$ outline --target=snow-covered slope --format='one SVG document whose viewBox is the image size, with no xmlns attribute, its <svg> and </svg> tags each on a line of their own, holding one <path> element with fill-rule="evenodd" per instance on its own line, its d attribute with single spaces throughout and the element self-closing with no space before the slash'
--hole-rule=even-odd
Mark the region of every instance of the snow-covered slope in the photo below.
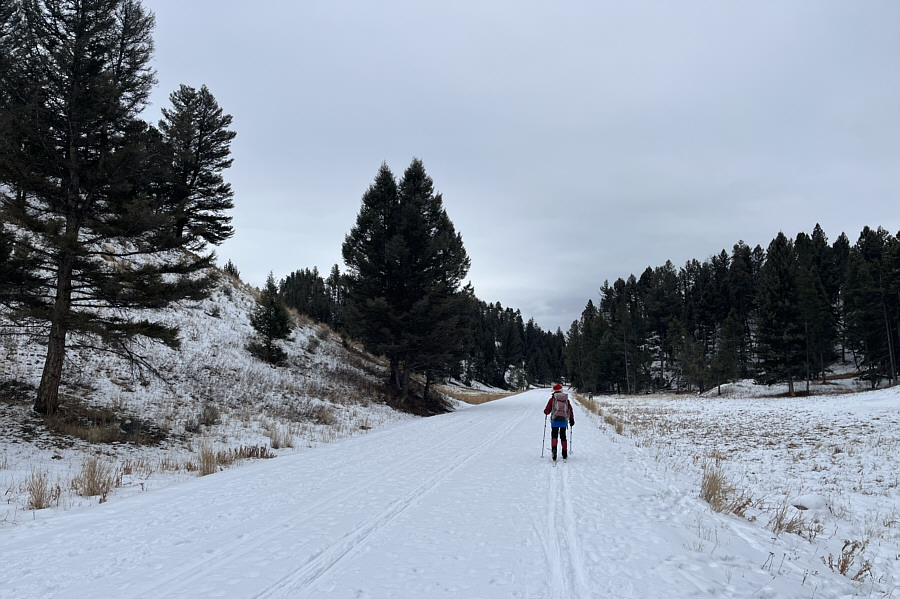
<svg viewBox="0 0 900 599">
<path fill-rule="evenodd" d="M 210 298 L 200 302 L 180 302 L 159 313 L 135 314 L 180 326 L 180 351 L 149 343 L 136 348 L 156 373 L 115 355 L 91 350 L 69 349 L 64 371 L 63 406 L 72 421 L 86 409 L 114 420 L 104 426 L 115 432 L 137 426 L 163 434 L 164 440 L 135 445 L 133 437 L 92 444 L 69 434 L 53 432 L 31 409 L 46 349 L 4 327 L 0 340 L 0 488 L 4 501 L 0 508 L 0 530 L 19 521 L 93 505 L 101 499 L 111 501 L 196 476 L 204 450 L 220 455 L 275 455 L 366 432 L 389 423 L 413 418 L 385 406 L 380 381 L 385 378 L 384 366 L 324 328 L 298 317 L 292 335 L 283 345 L 288 357 L 286 366 L 274 368 L 252 357 L 246 349 L 253 333 L 248 317 L 255 306 L 255 290 L 223 274 Z M 84 469 L 85 457 L 96 458 L 115 484 L 104 497 L 82 497 L 73 487 Z M 35 480 L 48 486 L 50 510 L 28 511 Z"/>
<path fill-rule="evenodd" d="M 757 522 L 713 512 L 698 496 L 696 475 L 690 467 L 678 469 L 646 440 L 621 436 L 599 418 L 579 408 L 569 463 L 554 465 L 540 454 L 547 392 L 539 390 L 435 417 L 394 424 L 366 435 L 238 468 L 55 518 L 26 521 L 0 531 L 0 599 L 176 597 L 283 598 L 318 597 L 472 597 L 649 598 L 698 597 L 830 598 L 889 594 L 897 581 L 890 569 L 877 581 L 854 583 L 820 561 L 821 540 L 811 543 L 792 533 L 776 535 Z M 897 395 L 887 395 L 876 409 L 895 409 Z"/>
</svg>

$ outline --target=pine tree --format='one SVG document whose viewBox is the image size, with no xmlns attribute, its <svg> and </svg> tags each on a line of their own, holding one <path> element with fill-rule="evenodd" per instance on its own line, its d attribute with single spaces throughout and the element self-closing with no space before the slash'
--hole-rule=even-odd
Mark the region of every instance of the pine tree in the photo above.
<svg viewBox="0 0 900 599">
<path fill-rule="evenodd" d="M 865 227 L 855 245 L 851 249 L 847 264 L 844 298 L 844 308 L 847 339 L 850 346 L 867 372 L 873 389 L 880 377 L 896 380 L 895 348 L 893 343 L 895 336 L 893 314 L 896 310 L 891 289 L 896 286 L 885 266 L 885 249 L 894 243 L 889 233 L 881 228 L 875 230 Z"/>
<path fill-rule="evenodd" d="M 758 324 L 759 350 L 763 382 L 788 381 L 790 395 L 794 396 L 794 381 L 803 377 L 806 351 L 804 334 L 799 304 L 798 279 L 798 266 L 793 244 L 782 232 L 769 245 L 766 255 L 766 260 L 760 271 L 758 298 L 759 306 L 759 320 Z"/>
<path fill-rule="evenodd" d="M 151 180 L 157 169 L 152 154 L 159 135 L 138 118 L 156 78 L 151 66 L 153 16 L 136 0 L 8 0 L 2 4 L 0 31 L 0 162 L 0 197 L 4 219 L 23 231 L 21 255 L 36 255 L 41 262 L 30 273 L 38 279 L 27 291 L 34 304 L 27 312 L 12 315 L 46 324 L 47 355 L 34 407 L 37 412 L 52 413 L 57 409 L 67 340 L 82 339 L 95 346 L 98 339 L 107 347 L 127 355 L 126 342 L 137 334 L 177 347 L 177 329 L 132 316 L 131 308 L 159 308 L 180 297 L 203 297 L 212 281 L 197 274 L 211 264 L 211 256 L 187 256 L 170 238 L 171 222 L 152 201 Z"/>
<path fill-rule="evenodd" d="M 199 249 L 209 243 L 217 246 L 232 236 L 231 217 L 224 212 L 233 208 L 233 191 L 221 173 L 232 165 L 230 145 L 237 134 L 229 129 L 233 116 L 225 114 L 205 85 L 198 90 L 185 84 L 169 96 L 173 107 L 162 109 L 163 118 L 158 122 L 171 162 L 171 177 L 162 199 L 163 209 L 171 214 L 174 221 L 174 236 L 186 247 Z"/>
<path fill-rule="evenodd" d="M 254 340 L 248 346 L 248 350 L 255 356 L 262 360 L 276 365 L 282 363 L 286 358 L 286 353 L 275 342 L 287 338 L 291 330 L 290 316 L 280 296 L 273 274 L 270 272 L 267 278 L 266 284 L 259 297 L 255 311 L 251 314 L 250 319 L 251 324 L 261 340 Z"/>
<path fill-rule="evenodd" d="M 442 196 L 434 191 L 433 181 L 426 173 L 422 161 L 414 158 L 398 185 L 388 167 L 383 164 L 374 183 L 366 192 L 356 224 L 346 238 L 342 250 L 348 273 L 347 317 L 352 331 L 370 350 L 388 357 L 391 369 L 391 380 L 402 405 L 409 395 L 412 373 L 417 372 L 426 375 L 425 401 L 430 381 L 454 362 L 462 359 L 465 336 L 471 325 L 466 321 L 469 290 L 459 288 L 470 264 L 460 236 L 455 230 L 443 206 Z"/>
<path fill-rule="evenodd" d="M 229 259 L 223 268 L 223 271 L 235 279 L 240 280 L 240 273 L 235 264 Z"/>
</svg>

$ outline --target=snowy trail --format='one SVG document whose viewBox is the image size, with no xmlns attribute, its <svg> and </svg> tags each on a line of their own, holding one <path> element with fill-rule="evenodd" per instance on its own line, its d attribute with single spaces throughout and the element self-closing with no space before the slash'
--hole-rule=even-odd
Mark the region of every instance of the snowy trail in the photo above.
<svg viewBox="0 0 900 599">
<path fill-rule="evenodd" d="M 667 479 L 637 447 L 616 440 L 576 406 L 578 418 L 570 461 L 553 467 L 539 449 L 547 391 L 536 391 L 445 415 L 409 422 L 344 442 L 230 470 L 173 487 L 50 519 L 33 521 L 0 532 L 0 599 L 208 597 L 279 599 L 307 597 L 366 598 L 401 597 L 552 598 L 615 597 L 842 597 L 854 592 L 847 579 L 826 572 L 827 585 L 804 582 L 803 564 L 771 565 L 769 535 L 759 527 L 711 513 L 681 481 Z"/>
</svg>

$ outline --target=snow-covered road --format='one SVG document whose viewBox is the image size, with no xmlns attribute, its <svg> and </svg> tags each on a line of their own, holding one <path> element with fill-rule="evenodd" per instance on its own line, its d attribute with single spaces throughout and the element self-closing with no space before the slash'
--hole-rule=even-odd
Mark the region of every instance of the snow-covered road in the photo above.
<svg viewBox="0 0 900 599">
<path fill-rule="evenodd" d="M 576 424 L 570 461 L 554 467 L 548 457 L 540 458 L 547 392 L 539 390 L 432 418 L 407 422 L 339 443 L 233 469 L 183 484 L 53 518 L 29 521 L 0 531 L 0 599 L 209 597 L 287 599 L 306 597 L 368 598 L 493 598 L 814 597 L 821 599 L 853 595 L 853 584 L 819 564 L 786 560 L 767 531 L 757 524 L 712 513 L 698 497 L 696 483 L 667 472 L 647 452 L 619 439 L 576 405 Z"/>
</svg>

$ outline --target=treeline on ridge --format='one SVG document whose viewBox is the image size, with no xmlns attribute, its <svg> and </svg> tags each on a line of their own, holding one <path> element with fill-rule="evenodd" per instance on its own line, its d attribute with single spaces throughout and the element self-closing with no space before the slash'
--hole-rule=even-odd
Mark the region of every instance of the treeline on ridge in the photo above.
<svg viewBox="0 0 900 599">
<path fill-rule="evenodd" d="M 798 382 L 824 381 L 835 365 L 851 363 L 875 388 L 880 380 L 897 381 L 897 353 L 900 330 L 900 239 L 883 229 L 864 228 L 853 246 L 843 233 L 831 244 L 818 224 L 811 234 L 800 233 L 793 241 L 780 232 L 765 250 L 737 242 L 730 255 L 724 250 L 705 261 L 691 260 L 678 270 L 670 263 L 602 286 L 598 305 L 589 300 L 581 316 L 569 329 L 565 354 L 567 379 L 582 391 L 635 393 L 658 390 L 704 391 L 729 381 L 752 378 L 761 383 L 788 383 L 789 394 L 795 394 Z"/>
</svg>

